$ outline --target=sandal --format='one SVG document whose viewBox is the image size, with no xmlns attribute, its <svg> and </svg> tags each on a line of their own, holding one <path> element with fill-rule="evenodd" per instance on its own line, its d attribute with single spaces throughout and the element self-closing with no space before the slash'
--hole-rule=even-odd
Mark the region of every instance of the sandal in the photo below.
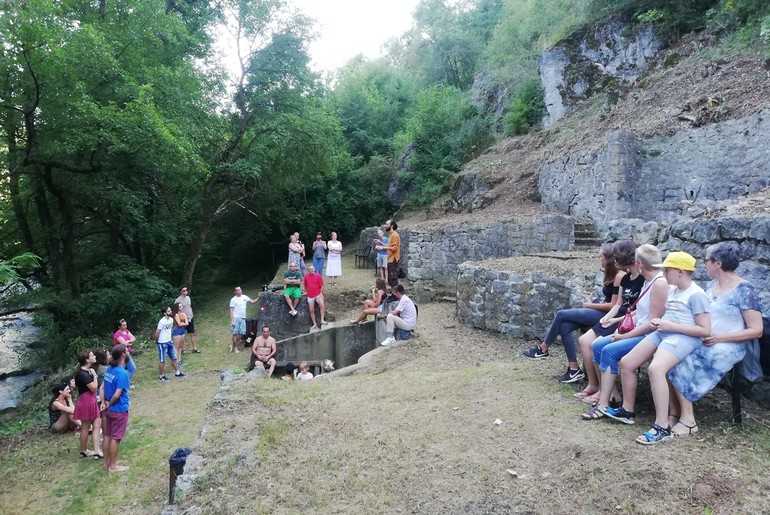
<svg viewBox="0 0 770 515">
<path fill-rule="evenodd" d="M 193 348 L 192 353 L 202 353 L 202 351 L 198 349 L 194 349 Z"/>
<path fill-rule="evenodd" d="M 583 419 L 588 420 L 597 420 L 606 416 L 598 405 L 593 407 L 592 407 L 586 412 L 581 415 Z"/>
<path fill-rule="evenodd" d="M 582 403 L 583 402 L 592 406 L 596 406 L 598 404 L 599 400 L 599 392 L 596 392 L 596 393 L 590 396 L 588 396 L 582 399 Z"/>
<path fill-rule="evenodd" d="M 100 452 L 93 453 L 93 459 L 95 460 L 99 460 L 104 458 L 103 452 L 102 451 L 98 451 Z"/>
<path fill-rule="evenodd" d="M 581 399 L 592 396 L 598 393 L 600 391 L 598 390 L 588 390 L 586 389 L 581 391 L 574 394 L 572 395 L 576 398 Z"/>
<path fill-rule="evenodd" d="M 680 437 L 693 436 L 698 433 L 698 426 L 699 425 L 695 424 L 691 426 L 684 423 L 680 421 L 671 428 L 671 432 L 672 436 L 676 437 Z M 680 425 L 687 429 L 687 431 L 675 431 L 674 429 Z"/>
<path fill-rule="evenodd" d="M 86 458 L 93 457 L 94 455 L 93 451 L 87 450 L 85 451 L 80 451 L 80 457 L 82 458 Z"/>
<path fill-rule="evenodd" d="M 671 426 L 673 430 L 674 426 L 679 423 L 680 416 L 675 414 L 669 413 L 668 414 L 668 420 L 669 426 Z"/>
<path fill-rule="evenodd" d="M 650 430 L 636 438 L 636 442 L 645 445 L 654 445 L 660 442 L 671 440 L 673 438 L 670 427 L 664 428 L 657 424 L 653 424 Z M 655 433 L 652 432 L 654 429 Z"/>
</svg>

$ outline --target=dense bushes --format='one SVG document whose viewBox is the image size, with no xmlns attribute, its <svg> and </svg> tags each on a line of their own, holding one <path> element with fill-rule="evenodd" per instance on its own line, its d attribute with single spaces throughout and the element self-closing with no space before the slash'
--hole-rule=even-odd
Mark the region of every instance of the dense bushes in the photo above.
<svg viewBox="0 0 770 515">
<path fill-rule="evenodd" d="M 539 81 L 530 78 L 518 87 L 512 97 L 509 107 L 509 111 L 505 118 L 506 135 L 513 135 L 522 134 L 527 132 L 538 124 L 542 118 L 545 106 L 542 87 Z"/>
</svg>

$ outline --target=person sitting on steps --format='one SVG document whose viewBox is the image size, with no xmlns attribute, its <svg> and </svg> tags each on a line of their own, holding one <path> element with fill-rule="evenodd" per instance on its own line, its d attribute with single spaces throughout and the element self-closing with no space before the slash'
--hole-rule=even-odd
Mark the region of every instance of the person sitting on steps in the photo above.
<svg viewBox="0 0 770 515">
<path fill-rule="evenodd" d="M 284 298 L 289 308 L 289 313 L 292 317 L 297 315 L 297 311 L 296 309 L 300 301 L 302 294 L 301 288 L 302 282 L 302 277 L 295 263 L 290 263 L 288 271 L 284 273 L 284 282 L 285 286 L 284 293 Z"/>
<path fill-rule="evenodd" d="M 387 338 L 380 343 L 385 346 L 395 343 L 394 331 L 397 326 L 401 330 L 412 331 L 416 328 L 417 314 L 415 306 L 411 299 L 405 293 L 403 285 L 398 284 L 393 289 L 393 294 L 398 299 L 398 303 L 395 309 L 388 314 L 386 318 L 387 330 Z"/>
</svg>

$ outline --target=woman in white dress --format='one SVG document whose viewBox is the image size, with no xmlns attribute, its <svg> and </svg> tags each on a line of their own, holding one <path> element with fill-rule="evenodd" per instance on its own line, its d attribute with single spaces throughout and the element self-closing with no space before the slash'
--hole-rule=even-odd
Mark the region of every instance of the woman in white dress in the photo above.
<svg viewBox="0 0 770 515">
<path fill-rule="evenodd" d="M 330 278 L 329 282 L 332 287 L 336 284 L 336 278 L 342 275 L 341 259 L 342 243 L 337 240 L 337 232 L 331 232 L 330 239 L 327 243 L 327 248 L 328 252 L 327 257 L 326 276 Z"/>
</svg>

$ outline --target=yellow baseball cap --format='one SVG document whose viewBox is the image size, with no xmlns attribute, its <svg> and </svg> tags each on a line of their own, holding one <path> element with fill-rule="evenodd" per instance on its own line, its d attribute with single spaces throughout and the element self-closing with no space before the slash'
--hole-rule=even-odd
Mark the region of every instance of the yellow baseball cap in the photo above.
<svg viewBox="0 0 770 515">
<path fill-rule="evenodd" d="M 695 258 L 686 252 L 676 251 L 674 252 L 670 252 L 663 263 L 653 265 L 654 267 L 663 268 L 672 268 L 690 271 L 695 271 L 696 262 Z"/>
</svg>

